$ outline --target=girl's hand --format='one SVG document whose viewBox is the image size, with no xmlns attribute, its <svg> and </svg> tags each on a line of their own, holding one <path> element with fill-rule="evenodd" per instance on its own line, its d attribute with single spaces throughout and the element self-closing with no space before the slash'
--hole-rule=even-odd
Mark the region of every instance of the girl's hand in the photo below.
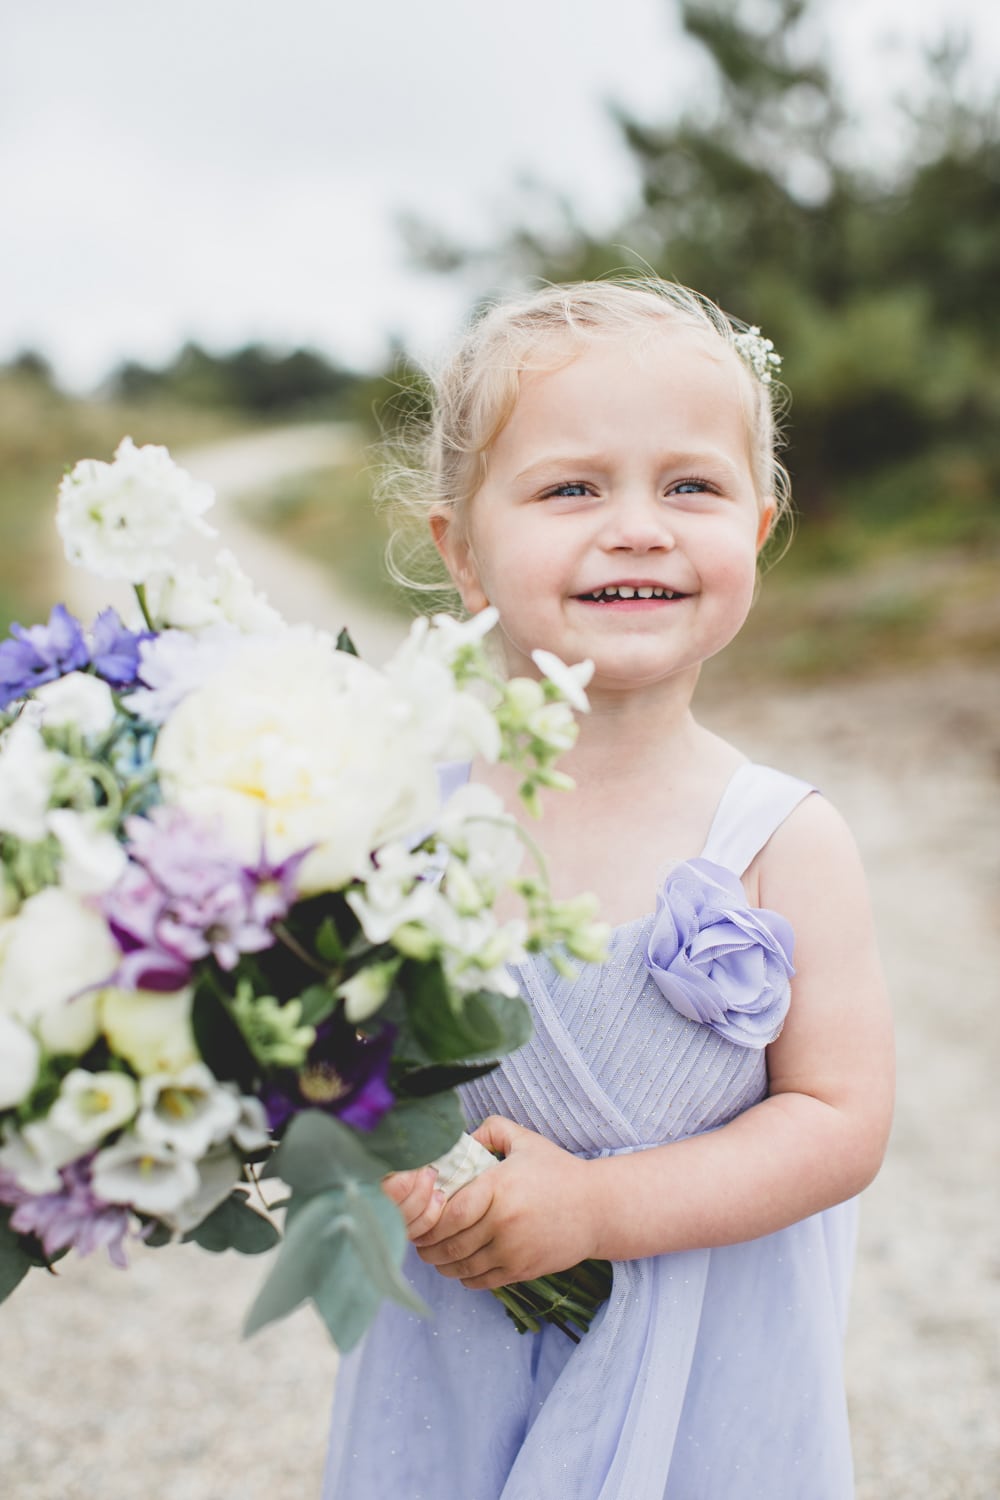
<svg viewBox="0 0 1000 1500">
<path fill-rule="evenodd" d="M 433 1165 L 390 1174 L 382 1180 L 382 1190 L 398 1206 L 406 1225 L 408 1239 L 414 1241 L 434 1228 L 441 1216 L 446 1204 L 445 1195 L 436 1188 L 437 1174 Z"/>
<path fill-rule="evenodd" d="M 414 1240 L 422 1260 L 471 1289 L 490 1289 L 569 1268 L 593 1254 L 595 1210 L 587 1164 L 541 1136 L 502 1117 L 492 1115 L 474 1134 L 479 1142 L 504 1156 L 504 1161 L 462 1188 L 444 1207 L 435 1226 Z"/>
</svg>

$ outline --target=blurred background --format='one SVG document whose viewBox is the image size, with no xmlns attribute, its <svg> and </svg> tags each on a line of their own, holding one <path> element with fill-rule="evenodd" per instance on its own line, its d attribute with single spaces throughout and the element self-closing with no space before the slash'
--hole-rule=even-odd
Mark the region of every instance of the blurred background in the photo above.
<svg viewBox="0 0 1000 1500">
<path fill-rule="evenodd" d="M 385 523 L 371 505 L 373 443 L 425 404 L 425 372 L 479 299 L 514 286 L 642 267 L 694 285 L 775 340 L 793 397 L 786 428 L 798 518 L 795 545 L 768 576 L 747 630 L 706 675 L 707 713 L 751 751 L 822 783 L 853 820 L 869 865 L 900 1015 L 903 1086 L 893 1153 L 868 1207 L 849 1363 L 862 1500 L 995 1500 L 1000 1494 L 1000 1234 L 995 1197 L 1000 1140 L 993 1081 L 1000 1058 L 995 897 L 1000 710 L 995 673 L 1000 633 L 1000 14 L 986 0 L 616 0 L 509 0 L 501 9 L 448 0 L 345 6 L 322 0 L 174 0 L 170 6 L 52 0 L 6 10 L 0 34 L 0 268 L 0 629 L 44 616 L 57 596 L 86 611 L 103 602 L 66 573 L 53 540 L 52 501 L 63 469 L 84 455 L 108 459 L 122 435 L 165 444 L 219 488 L 222 538 L 291 617 L 357 625 L 361 646 L 377 656 L 421 601 L 391 583 L 384 568 Z M 306 1315 L 244 1347 L 234 1334 L 258 1271 L 161 1251 L 124 1277 L 88 1263 L 0 1308 L 7 1359 L 0 1371 L 0 1483 L 12 1500 L 108 1499 L 217 1500 L 316 1491 L 334 1358 Z"/>
</svg>

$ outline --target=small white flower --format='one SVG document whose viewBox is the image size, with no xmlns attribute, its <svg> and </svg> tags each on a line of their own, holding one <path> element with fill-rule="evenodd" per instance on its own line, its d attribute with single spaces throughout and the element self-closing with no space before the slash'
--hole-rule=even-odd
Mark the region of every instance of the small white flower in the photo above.
<svg viewBox="0 0 1000 1500">
<path fill-rule="evenodd" d="M 154 724 L 162 724 L 186 696 L 202 687 L 213 675 L 222 672 L 243 641 L 241 634 L 232 626 L 219 624 L 208 628 L 198 637 L 180 630 L 166 630 L 152 640 L 142 642 L 139 649 L 141 687 L 136 688 L 122 700 L 126 708 Z"/>
<path fill-rule="evenodd" d="M 589 712 L 589 703 L 584 690 L 592 678 L 595 669 L 594 662 L 588 659 L 573 665 L 568 665 L 552 653 L 542 650 L 534 650 L 532 654 L 532 660 L 546 678 L 555 685 L 565 700 L 578 712 Z"/>
<path fill-rule="evenodd" d="M 122 875 L 127 864 L 127 855 L 115 836 L 100 826 L 100 813 L 93 811 L 81 813 L 69 808 L 52 810 L 47 817 L 48 829 L 58 839 L 62 855 L 59 872 L 60 884 L 67 890 L 82 895 L 99 894 L 110 889 Z"/>
<path fill-rule="evenodd" d="M 142 1106 L 136 1126 L 136 1134 L 142 1141 L 168 1147 L 186 1158 L 196 1161 L 230 1135 L 241 1115 L 238 1096 L 218 1082 L 204 1063 L 194 1063 L 175 1076 L 160 1074 L 143 1077 L 140 1086 Z"/>
<path fill-rule="evenodd" d="M 21 1103 L 31 1091 L 37 1077 L 40 1053 L 38 1042 L 28 1029 L 13 1018 L 0 1012 L 0 1109 L 11 1108 Z"/>
<path fill-rule="evenodd" d="M 61 758 L 46 747 L 37 728 L 20 718 L 8 730 L 0 743 L 0 832 L 7 832 L 26 842 L 36 842 L 44 838 L 46 830 L 46 815 L 52 791 L 53 777 Z"/>
<path fill-rule="evenodd" d="M 108 1071 L 93 1073 L 83 1069 L 73 1069 L 62 1081 L 59 1095 L 50 1110 L 48 1119 L 55 1128 L 84 1148 L 91 1147 L 134 1118 L 138 1103 L 138 1088 L 134 1079 L 125 1073 Z"/>
<path fill-rule="evenodd" d="M 524 849 L 516 821 L 506 810 L 500 797 L 489 789 L 475 784 L 467 784 L 453 793 L 446 804 L 436 830 L 437 836 L 456 855 L 466 863 L 470 875 L 483 890 L 491 904 L 500 890 L 509 886 L 519 873 L 523 860 Z"/>
<path fill-rule="evenodd" d="M 41 1120 L 26 1124 L 20 1132 L 9 1137 L 0 1149 L 0 1169 L 10 1173 L 25 1191 L 35 1194 L 42 1194 L 57 1191 L 61 1185 L 59 1168 L 74 1160 L 81 1154 L 79 1144 L 54 1128 L 48 1121 Z"/>
<path fill-rule="evenodd" d="M 153 579 L 150 584 L 148 599 L 151 612 L 158 625 L 196 631 L 221 623 L 228 624 L 243 632 L 254 633 L 272 632 L 285 626 L 281 616 L 268 602 L 265 595 L 256 591 L 230 550 L 222 550 L 215 559 L 217 572 L 205 575 L 194 564 L 178 567 L 166 576 Z"/>
<path fill-rule="evenodd" d="M 437 865 L 432 857 L 420 851 L 412 852 L 400 845 L 388 844 L 379 849 L 378 868 L 368 872 L 363 889 L 350 891 L 346 898 L 371 943 L 387 942 L 399 927 L 423 919 L 434 899 L 433 883 L 426 877 L 437 871 Z"/>
<path fill-rule="evenodd" d="M 129 437 L 120 443 L 112 464 L 91 460 L 80 461 L 60 485 L 56 521 L 69 560 L 103 577 L 142 584 L 153 574 L 170 571 L 173 549 L 189 533 L 215 534 L 200 517 L 215 501 L 210 486 L 196 482 L 172 460 L 166 448 L 152 445 L 137 448 Z"/>
<path fill-rule="evenodd" d="M 230 1196 L 234 1188 L 242 1180 L 242 1162 L 227 1145 L 211 1150 L 197 1165 L 199 1184 L 197 1190 L 175 1208 L 160 1215 L 169 1226 L 178 1233 L 183 1234 L 196 1227 Z"/>
<path fill-rule="evenodd" d="M 461 649 L 471 645 L 478 645 L 499 621 L 499 612 L 494 606 L 488 606 L 467 620 L 460 621 L 444 613 L 434 615 L 431 621 L 430 648 L 441 660 L 450 663 Z"/>
<path fill-rule="evenodd" d="M 40 708 L 41 722 L 48 727 L 74 726 L 86 737 L 102 736 L 112 725 L 116 711 L 111 689 L 105 681 L 91 674 L 77 671 L 69 673 L 34 690 L 34 701 Z"/>
<path fill-rule="evenodd" d="M 165 1074 L 174 1075 L 200 1059 L 191 1024 L 193 990 L 189 988 L 167 993 L 107 988 L 100 992 L 98 1002 L 100 1025 L 112 1051 L 129 1063 L 139 1075 Z"/>
<path fill-rule="evenodd" d="M 102 915 L 79 898 L 59 887 L 47 887 L 25 901 L 16 916 L 0 923 L 0 1011 L 15 1017 L 35 1032 L 47 1050 L 79 1056 L 91 1046 L 99 1034 L 96 990 L 118 966 L 121 956 Z"/>
<path fill-rule="evenodd" d="M 97 1154 L 92 1165 L 92 1185 L 95 1196 L 104 1202 L 128 1205 L 139 1212 L 166 1218 L 199 1191 L 201 1182 L 196 1164 L 164 1144 L 141 1139 L 131 1134 Z"/>
<path fill-rule="evenodd" d="M 344 1013 L 347 1020 L 356 1026 L 378 1011 L 387 999 L 401 961 L 397 959 L 364 967 L 337 988 L 336 995 L 345 1001 Z"/>
<path fill-rule="evenodd" d="M 232 1139 L 239 1148 L 246 1152 L 255 1152 L 263 1149 L 270 1144 L 271 1138 L 265 1109 L 260 1100 L 254 1096 L 244 1095 L 239 1097 L 239 1115 L 231 1133 Z"/>
</svg>

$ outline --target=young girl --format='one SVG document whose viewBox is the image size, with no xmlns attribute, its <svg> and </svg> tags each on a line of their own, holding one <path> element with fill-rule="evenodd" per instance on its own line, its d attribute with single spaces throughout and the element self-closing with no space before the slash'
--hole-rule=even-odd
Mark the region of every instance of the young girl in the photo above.
<svg viewBox="0 0 1000 1500">
<path fill-rule="evenodd" d="M 567 979 L 539 960 L 517 970 L 535 1022 L 531 1042 L 462 1092 L 477 1138 L 505 1159 L 444 1204 L 431 1170 L 395 1174 L 385 1184 L 409 1225 L 408 1274 L 434 1315 L 424 1321 L 390 1304 L 340 1372 L 324 1497 L 335 1500 L 844 1500 L 853 1493 L 841 1356 L 858 1193 L 878 1170 L 890 1125 L 892 1060 L 890 1027 L 863 877 L 852 840 L 832 807 L 806 783 L 751 762 L 691 716 L 700 665 L 736 636 L 752 604 L 758 554 L 786 497 L 786 477 L 776 457 L 769 344 L 693 293 L 662 282 L 604 282 L 549 288 L 495 307 L 475 324 L 443 375 L 432 437 L 433 536 L 468 612 L 495 605 L 507 669 L 531 674 L 533 648 L 595 665 L 578 742 L 564 760 L 577 790 L 549 797 L 537 835 L 558 896 L 593 890 L 612 929 L 610 960 Z M 487 1289 L 567 1268 L 590 1256 L 614 1261 L 613 1295 L 578 1346 L 555 1327 L 520 1337 Z M 504 767 L 473 767 L 471 774 L 515 800 Z"/>
</svg>

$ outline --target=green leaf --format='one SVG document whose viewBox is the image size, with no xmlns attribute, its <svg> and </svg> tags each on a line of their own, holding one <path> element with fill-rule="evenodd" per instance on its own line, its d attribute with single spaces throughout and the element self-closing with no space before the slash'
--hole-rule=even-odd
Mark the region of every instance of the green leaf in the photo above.
<svg viewBox="0 0 1000 1500">
<path fill-rule="evenodd" d="M 273 1224 L 250 1206 L 245 1190 L 237 1189 L 201 1223 L 184 1235 L 184 1242 L 194 1242 L 210 1253 L 220 1253 L 230 1248 L 248 1256 L 271 1250 L 282 1237 Z"/>
<path fill-rule="evenodd" d="M 332 1013 L 337 1003 L 336 996 L 324 983 L 308 986 L 298 997 L 301 1010 L 300 1020 L 303 1025 L 316 1027 Z"/>
<path fill-rule="evenodd" d="M 348 629 L 345 626 L 339 633 L 336 642 L 336 649 L 350 655 L 357 656 L 359 655 Z"/>
<path fill-rule="evenodd" d="M 411 1098 L 423 1098 L 433 1094 L 439 1094 L 494 1071 L 498 1065 L 495 1060 L 477 1063 L 433 1064 L 429 1066 L 415 1068 L 400 1078 L 394 1086 L 399 1094 Z"/>
<path fill-rule="evenodd" d="M 356 1133 L 330 1116 L 318 1110 L 306 1110 L 294 1118 L 277 1150 L 268 1162 L 262 1175 L 279 1178 L 300 1193 L 311 1195 L 342 1186 L 352 1181 L 378 1183 L 385 1174 L 386 1164 L 363 1146 Z"/>
<path fill-rule="evenodd" d="M 10 1227 L 8 1214 L 1 1214 L 0 1219 L 0 1302 L 6 1299 L 17 1287 L 35 1262 L 24 1249 L 20 1236 Z"/>
<path fill-rule="evenodd" d="M 345 955 L 345 950 L 334 919 L 328 915 L 323 920 L 316 933 L 315 940 L 315 946 L 318 956 L 326 962 L 333 965 L 342 963 Z"/>
<path fill-rule="evenodd" d="M 446 980 L 438 965 L 422 965 L 409 967 L 405 979 L 409 1015 L 415 1036 L 433 1062 L 463 1061 L 481 1057 L 496 1058 L 514 1050 L 524 1044 L 531 1036 L 532 1024 L 528 1007 L 520 996 L 507 996 L 488 991 L 480 991 L 453 999 Z"/>
<path fill-rule="evenodd" d="M 465 1128 L 465 1121 L 457 1095 L 450 1091 L 432 1097 L 412 1099 L 399 1098 L 393 1108 L 366 1137 L 367 1146 L 392 1170 L 402 1170 L 427 1164 L 445 1153 L 456 1141 Z"/>
<path fill-rule="evenodd" d="M 196 984 L 192 1005 L 192 1028 L 201 1057 L 217 1078 L 235 1081 L 245 1092 L 252 1092 L 258 1070 L 256 1062 L 240 1029 L 215 991 L 211 979 L 205 974 Z"/>
</svg>

